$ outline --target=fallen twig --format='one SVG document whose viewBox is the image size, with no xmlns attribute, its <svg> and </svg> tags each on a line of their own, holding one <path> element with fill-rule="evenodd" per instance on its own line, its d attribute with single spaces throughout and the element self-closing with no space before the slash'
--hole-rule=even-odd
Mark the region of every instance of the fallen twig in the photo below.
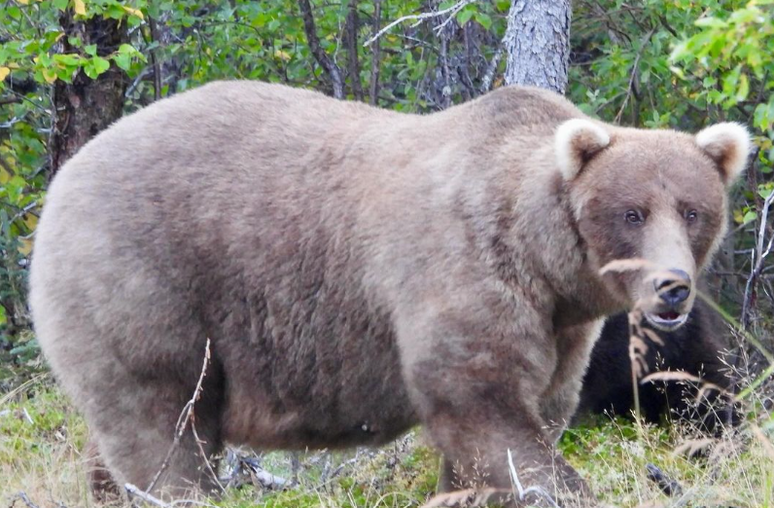
<svg viewBox="0 0 774 508">
<path fill-rule="evenodd" d="M 134 498 L 138 498 L 146 502 L 162 508 L 171 508 L 172 505 L 166 503 L 152 495 L 140 489 L 134 485 L 127 482 L 124 486 L 126 492 L 130 499 Z"/>
<path fill-rule="evenodd" d="M 243 482 L 240 477 L 248 476 L 254 485 L 271 490 L 282 490 L 289 486 L 290 482 L 284 478 L 273 474 L 262 468 L 259 461 L 255 458 L 248 456 L 241 456 L 237 451 L 229 450 L 227 463 L 230 463 L 230 470 L 226 476 L 220 478 L 220 481 L 230 486 L 241 485 Z"/>
<path fill-rule="evenodd" d="M 17 497 L 23 501 L 26 504 L 28 508 L 39 508 L 36 504 L 31 501 L 25 492 L 22 491 L 17 494 Z"/>
</svg>

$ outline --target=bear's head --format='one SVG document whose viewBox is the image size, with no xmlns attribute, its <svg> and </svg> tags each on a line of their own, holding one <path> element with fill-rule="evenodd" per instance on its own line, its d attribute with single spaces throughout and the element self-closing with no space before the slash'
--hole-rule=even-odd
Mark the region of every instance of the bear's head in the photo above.
<svg viewBox="0 0 774 508">
<path fill-rule="evenodd" d="M 715 253 L 727 230 L 727 190 L 744 169 L 751 147 L 750 137 L 745 127 L 732 123 L 722 123 L 709 127 L 694 135 L 664 130 L 647 130 L 615 127 L 588 119 L 568 120 L 558 127 L 555 134 L 557 161 L 580 234 L 587 246 L 589 259 L 600 271 L 604 283 L 615 297 L 629 307 L 638 306 L 654 326 L 668 331 L 684 323 L 694 301 L 697 275 Z"/>
</svg>

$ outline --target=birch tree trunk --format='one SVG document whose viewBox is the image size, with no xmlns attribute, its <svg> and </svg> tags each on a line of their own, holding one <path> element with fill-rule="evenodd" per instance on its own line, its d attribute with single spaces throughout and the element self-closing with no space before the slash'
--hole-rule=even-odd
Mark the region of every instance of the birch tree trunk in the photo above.
<svg viewBox="0 0 774 508">
<path fill-rule="evenodd" d="M 515 84 L 536 86 L 564 94 L 568 80 L 568 69 L 570 50 L 570 30 L 571 8 L 570 0 L 512 0 L 506 32 L 503 42 L 507 57 L 505 76 L 505 83 L 509 85 Z"/>
</svg>

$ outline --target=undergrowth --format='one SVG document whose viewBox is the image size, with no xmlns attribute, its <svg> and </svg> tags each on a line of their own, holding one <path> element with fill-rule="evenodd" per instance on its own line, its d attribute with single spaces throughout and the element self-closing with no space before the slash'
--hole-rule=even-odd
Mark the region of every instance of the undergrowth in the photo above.
<svg viewBox="0 0 774 508">
<path fill-rule="evenodd" d="M 758 412 L 758 425 L 746 425 L 720 439 L 697 439 L 683 427 L 640 426 L 627 420 L 601 417 L 590 424 L 568 430 L 558 444 L 562 453 L 583 475 L 603 502 L 613 506 L 636 506 L 774 508 L 774 456 L 756 432 L 762 432 L 771 446 L 772 420 L 761 419 Z M 203 502 L 222 508 L 264 507 L 269 508 L 399 508 L 420 507 L 434 494 L 439 470 L 439 457 L 428 445 L 419 428 L 393 443 L 378 450 L 363 449 L 346 453 L 310 452 L 297 454 L 283 453 L 253 454 L 238 450 L 264 470 L 286 480 L 290 486 L 283 490 L 270 490 L 245 477 L 239 487 L 230 486 L 222 498 Z M 101 507 L 88 494 L 86 471 L 81 453 L 87 438 L 86 424 L 47 375 L 38 376 L 0 397 L 0 507 L 32 508 L 63 507 Z M 679 485 L 679 491 L 668 497 L 647 475 L 647 464 L 655 465 L 668 477 Z M 698 456 L 690 457 L 679 451 L 689 445 L 699 449 Z M 760 404 L 756 409 L 766 412 Z"/>
</svg>

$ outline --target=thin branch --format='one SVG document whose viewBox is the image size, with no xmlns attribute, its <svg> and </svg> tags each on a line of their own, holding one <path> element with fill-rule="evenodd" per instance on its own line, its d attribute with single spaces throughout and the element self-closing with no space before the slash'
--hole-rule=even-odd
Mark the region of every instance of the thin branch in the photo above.
<svg viewBox="0 0 774 508">
<path fill-rule="evenodd" d="M 525 501 L 527 496 L 530 494 L 535 494 L 545 499 L 548 505 L 554 508 L 559 508 L 559 506 L 550 494 L 541 486 L 537 485 L 524 488 L 519 478 L 514 464 L 511 450 L 508 447 L 507 452 L 507 456 L 508 466 L 515 497 L 520 501 Z"/>
<path fill-rule="evenodd" d="M 199 451 L 211 476 L 222 492 L 225 492 L 225 488 L 223 486 L 220 482 L 217 474 L 214 470 L 206 453 L 202 445 L 205 441 L 200 438 L 196 429 L 195 422 L 195 416 L 192 412 L 191 421 L 191 430 L 193 435 Z"/>
<path fill-rule="evenodd" d="M 154 80 L 154 98 L 157 102 L 161 98 L 162 80 L 162 72 L 160 63 L 157 56 L 157 48 L 150 50 L 151 64 L 153 68 Z M 151 43 L 159 43 L 159 37 L 157 24 L 154 18 L 150 17 L 149 20 Z"/>
<path fill-rule="evenodd" d="M 448 51 L 450 35 L 448 30 L 441 30 L 438 34 L 441 42 L 439 59 L 441 64 L 441 72 L 444 85 L 441 92 L 442 98 L 442 106 L 444 109 L 450 107 L 452 104 L 452 92 L 450 71 L 449 64 Z"/>
<path fill-rule="evenodd" d="M 31 501 L 25 492 L 22 491 L 17 494 L 17 497 L 23 501 L 28 508 L 39 508 L 36 504 Z"/>
<path fill-rule="evenodd" d="M 756 240 L 756 247 L 750 250 L 751 260 L 751 268 L 749 277 L 745 285 L 741 317 L 742 327 L 746 329 L 750 321 L 750 313 L 758 280 L 764 268 L 764 261 L 771 251 L 774 240 L 774 235 L 771 236 L 765 249 L 764 248 L 769 211 L 774 200 L 774 193 L 771 193 L 766 199 L 762 207 L 760 225 Z"/>
<path fill-rule="evenodd" d="M 380 42 L 378 38 L 372 48 L 372 57 L 371 74 L 369 92 L 370 105 L 377 105 L 379 89 L 380 65 Z M 381 0 L 374 0 L 374 8 L 373 29 L 374 33 L 378 33 L 381 21 Z"/>
<path fill-rule="evenodd" d="M 344 86 L 340 69 L 330 57 L 322 48 L 320 44 L 320 40 L 317 34 L 311 6 L 309 0 L 299 0 L 298 2 L 301 12 L 308 43 L 311 51 L 316 61 L 324 70 L 330 79 L 333 87 L 333 96 L 338 99 L 345 99 Z"/>
<path fill-rule="evenodd" d="M 10 104 L 21 103 L 22 99 L 19 97 L 3 97 L 5 98 L 0 98 L 0 106 L 2 106 Z"/>
<path fill-rule="evenodd" d="M 193 425 L 195 403 L 198 401 L 201 395 L 203 383 L 207 370 L 211 356 L 210 346 L 211 342 L 209 338 L 206 339 L 205 350 L 202 368 L 193 394 L 191 398 L 185 405 L 178 419 L 175 429 L 174 439 L 161 466 L 156 474 L 153 478 L 145 492 L 151 492 L 161 476 L 168 466 L 171 458 L 188 426 L 189 422 Z M 194 437 L 202 452 L 199 439 L 194 430 Z M 204 455 L 204 459 L 211 471 L 206 455 Z M 216 475 L 215 480 L 220 486 Z"/>
<path fill-rule="evenodd" d="M 499 66 L 503 53 L 503 44 L 502 40 L 498 45 L 494 55 L 488 65 L 481 83 L 480 92 L 484 93 L 488 92 L 491 88 L 494 76 Z"/>
<path fill-rule="evenodd" d="M 641 45 L 636 55 L 628 84 L 626 95 L 619 111 L 615 118 L 615 123 L 619 123 L 625 108 L 633 91 L 634 82 L 638 72 L 639 62 L 645 48 L 655 31 L 655 27 L 653 27 L 645 36 L 642 40 Z"/>
<path fill-rule="evenodd" d="M 448 14 L 448 18 L 433 29 L 439 33 L 454 17 L 458 12 L 466 6 L 478 0 L 461 0 L 452 6 L 442 10 L 433 12 L 427 12 L 414 15 L 407 15 L 399 18 L 390 23 L 380 30 L 373 36 L 364 43 L 364 46 L 368 46 L 394 27 L 406 21 L 417 21 L 413 26 L 417 26 L 426 20 L 446 15 Z"/>
<path fill-rule="evenodd" d="M 756 250 L 760 261 L 763 251 L 763 246 L 765 235 L 768 215 L 771 204 L 774 199 L 774 191 L 768 195 L 763 205 L 762 213 L 757 241 L 757 246 Z"/>
<path fill-rule="evenodd" d="M 130 483 L 126 483 L 124 486 L 125 491 L 130 499 L 134 497 L 138 498 L 145 502 L 158 507 L 163 508 L 171 508 L 172 505 L 166 503 L 145 491 L 142 490 Z"/>
<path fill-rule="evenodd" d="M 346 40 L 348 64 L 348 70 L 352 92 L 357 101 L 363 101 L 364 97 L 360 76 L 360 65 L 358 57 L 358 46 L 357 42 L 359 27 L 359 16 L 357 8 L 357 2 L 353 0 L 350 3 L 346 23 Z"/>
</svg>

